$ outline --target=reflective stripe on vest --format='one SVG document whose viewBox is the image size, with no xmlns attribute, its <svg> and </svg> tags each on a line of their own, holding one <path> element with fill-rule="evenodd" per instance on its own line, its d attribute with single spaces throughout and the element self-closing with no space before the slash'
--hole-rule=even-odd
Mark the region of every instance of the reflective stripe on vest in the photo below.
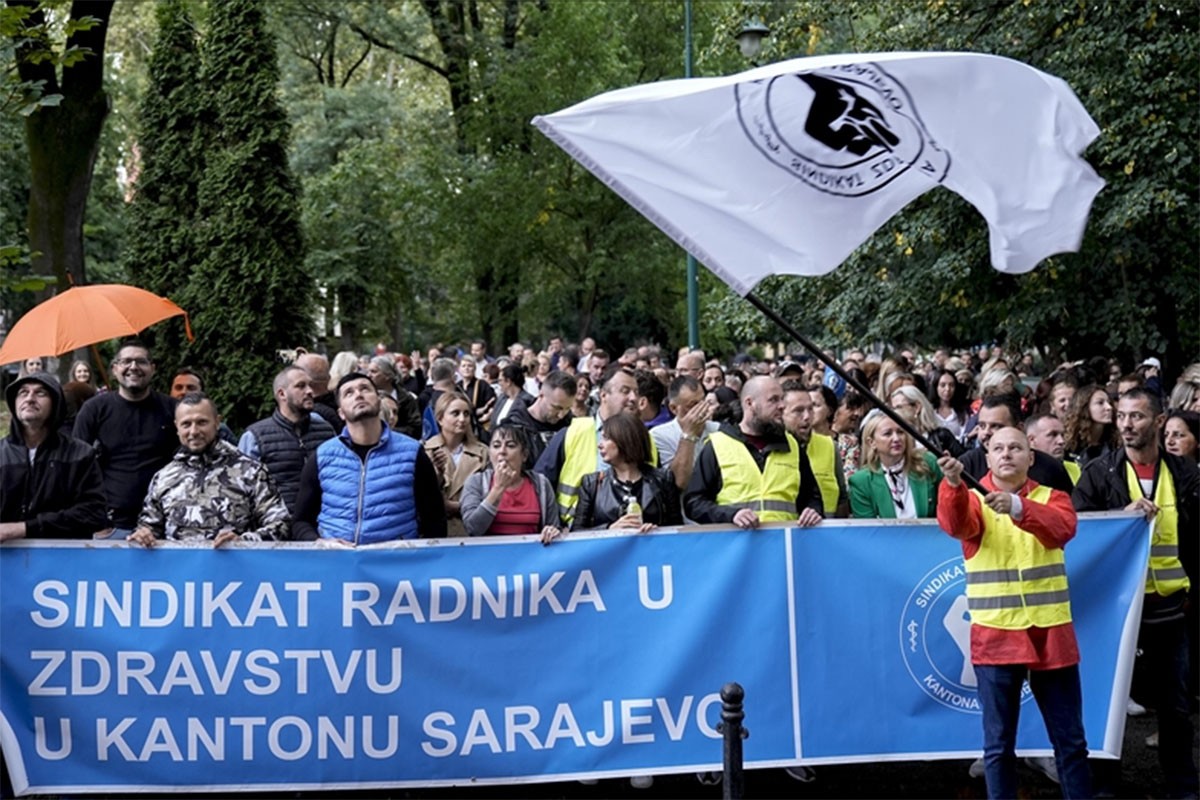
<svg viewBox="0 0 1200 800">
<path fill-rule="evenodd" d="M 596 472 L 599 459 L 597 444 L 597 431 L 599 423 L 595 417 L 581 417 L 572 420 L 564 440 L 564 462 L 559 475 L 557 498 L 560 520 L 564 526 L 569 525 L 574 516 L 574 511 L 578 501 L 579 488 L 584 476 Z"/>
<path fill-rule="evenodd" d="M 559 474 L 556 500 L 559 507 L 560 522 L 566 528 L 573 519 L 583 477 L 597 471 L 600 460 L 597 440 L 600 421 L 594 417 L 581 417 L 572 420 L 564 440 L 564 462 Z M 651 466 L 658 466 L 658 453 L 652 437 L 647 437 L 649 441 Z"/>
<path fill-rule="evenodd" d="M 978 552 L 965 562 L 968 606 L 973 623 L 995 628 L 1014 630 L 1060 625 L 1071 621 L 1068 585 L 1062 549 L 1047 549 L 1032 535 L 1023 530 L 1007 515 L 997 514 L 981 503 L 984 531 Z M 1051 487 L 1039 486 L 1021 501 L 1045 504 L 1051 496 Z"/>
<path fill-rule="evenodd" d="M 738 509 L 747 508 L 755 511 L 761 521 L 783 521 L 797 519 L 796 500 L 800 490 L 799 445 L 790 433 L 786 435 L 789 448 L 787 452 L 775 451 L 769 453 L 761 471 L 745 443 L 725 433 L 717 431 L 709 439 L 721 470 L 722 487 L 714 501 L 722 507 Z"/>
<path fill-rule="evenodd" d="M 818 484 L 826 514 L 831 515 L 835 512 L 839 496 L 839 490 L 836 473 L 836 447 L 832 437 L 813 432 L 805 449 Z"/>
<path fill-rule="evenodd" d="M 1073 486 L 1078 484 L 1082 469 L 1078 463 L 1070 460 L 1065 460 L 1062 462 L 1065 469 L 1068 474 Z"/>
<path fill-rule="evenodd" d="M 1158 473 L 1153 503 L 1159 508 L 1153 520 L 1151 547 L 1145 589 L 1146 594 L 1158 594 L 1165 597 L 1190 587 L 1190 582 L 1179 558 L 1178 537 L 1178 514 L 1173 476 L 1160 459 L 1157 469 Z M 1131 500 L 1144 496 L 1141 485 L 1131 463 L 1126 462 L 1127 484 Z"/>
</svg>

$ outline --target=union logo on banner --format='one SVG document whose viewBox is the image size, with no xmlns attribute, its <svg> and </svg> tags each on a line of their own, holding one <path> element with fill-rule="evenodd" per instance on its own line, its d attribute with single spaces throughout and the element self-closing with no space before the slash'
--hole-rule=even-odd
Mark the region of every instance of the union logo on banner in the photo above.
<svg viewBox="0 0 1200 800">
<path fill-rule="evenodd" d="M 859 63 L 819 69 L 738 84 L 734 87 L 740 122 L 747 137 L 770 161 L 818 191 L 845 196 L 862 196 L 880 190 L 914 168 L 932 182 L 940 183 L 949 168 L 950 156 L 930 137 L 905 87 L 875 63 Z"/>
<path fill-rule="evenodd" d="M 970 658 L 970 620 L 965 592 L 966 573 L 962 557 L 956 557 L 939 563 L 923 576 L 906 601 L 900 621 L 900 649 L 907 669 L 914 682 L 929 696 L 942 705 L 966 713 L 981 714 L 981 709 L 977 694 L 978 683 Z M 1028 701 L 1032 694 L 1027 682 L 1022 687 L 1021 703 Z"/>
</svg>

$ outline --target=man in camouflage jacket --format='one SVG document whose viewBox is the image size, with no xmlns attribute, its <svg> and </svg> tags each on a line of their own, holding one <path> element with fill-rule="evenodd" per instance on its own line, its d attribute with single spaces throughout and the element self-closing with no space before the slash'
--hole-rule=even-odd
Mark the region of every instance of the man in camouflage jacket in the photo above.
<svg viewBox="0 0 1200 800">
<path fill-rule="evenodd" d="M 266 541 L 287 538 L 290 527 L 289 513 L 264 466 L 218 438 L 219 419 L 214 404 L 200 392 L 181 398 L 176 410 L 175 423 L 182 447 L 168 464 L 153 476 L 136 529 L 129 540 L 150 547 L 159 539 L 189 540 L 208 539 L 216 548 L 231 540 Z"/>
</svg>

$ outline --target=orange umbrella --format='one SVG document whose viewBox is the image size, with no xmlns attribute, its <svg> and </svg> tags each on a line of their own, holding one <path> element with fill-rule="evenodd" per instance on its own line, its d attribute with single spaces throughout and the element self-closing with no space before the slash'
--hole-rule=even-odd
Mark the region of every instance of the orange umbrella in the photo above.
<svg viewBox="0 0 1200 800">
<path fill-rule="evenodd" d="M 14 324 L 0 350 L 0 365 L 40 356 L 57 355 L 101 341 L 134 334 L 166 318 L 183 315 L 189 340 L 194 339 L 186 312 L 171 301 L 139 288 L 120 284 L 104 284 L 73 287 L 34 307 Z"/>
</svg>

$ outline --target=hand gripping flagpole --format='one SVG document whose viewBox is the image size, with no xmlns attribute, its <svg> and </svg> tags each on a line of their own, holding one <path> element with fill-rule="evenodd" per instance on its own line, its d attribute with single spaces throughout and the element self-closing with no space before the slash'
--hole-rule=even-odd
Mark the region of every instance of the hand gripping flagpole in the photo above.
<svg viewBox="0 0 1200 800">
<path fill-rule="evenodd" d="M 907 433 L 932 453 L 938 454 L 937 446 L 929 439 L 895 411 L 889 407 L 868 388 L 852 376 L 837 363 L 828 360 L 818 347 L 806 337 L 799 333 L 796 329 L 752 292 L 745 294 L 745 299 L 760 311 L 792 338 L 797 341 L 816 358 L 830 368 L 850 386 L 872 402 L 880 411 L 896 423 Z M 986 495 L 988 492 L 978 480 L 964 472 L 961 477 L 968 486 Z"/>
</svg>

